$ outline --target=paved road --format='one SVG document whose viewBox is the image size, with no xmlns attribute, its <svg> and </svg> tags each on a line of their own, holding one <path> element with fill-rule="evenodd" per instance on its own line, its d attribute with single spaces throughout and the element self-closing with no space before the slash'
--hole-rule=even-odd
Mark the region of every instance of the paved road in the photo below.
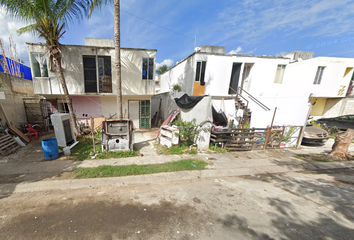
<svg viewBox="0 0 354 240">
<path fill-rule="evenodd" d="M 0 230 L 2 239 L 351 239 L 354 235 L 354 210 L 353 206 L 354 186 L 338 180 L 338 176 L 353 176 L 353 170 L 334 170 L 321 173 L 305 172 L 291 172 L 284 174 L 272 174 L 238 177 L 207 178 L 146 184 L 127 184 L 121 187 L 109 186 L 71 190 L 57 190 L 17 193 L 5 196 L 0 201 Z"/>
</svg>

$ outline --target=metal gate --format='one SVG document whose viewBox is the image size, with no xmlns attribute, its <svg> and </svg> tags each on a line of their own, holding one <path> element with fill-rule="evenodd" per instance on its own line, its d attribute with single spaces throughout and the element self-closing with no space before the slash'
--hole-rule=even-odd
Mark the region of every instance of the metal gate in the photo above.
<svg viewBox="0 0 354 240">
<path fill-rule="evenodd" d="M 140 128 L 150 128 L 151 117 L 150 114 L 150 101 L 148 100 L 144 100 L 146 101 L 140 101 L 139 104 L 140 102 L 139 112 L 139 116 Z"/>
</svg>

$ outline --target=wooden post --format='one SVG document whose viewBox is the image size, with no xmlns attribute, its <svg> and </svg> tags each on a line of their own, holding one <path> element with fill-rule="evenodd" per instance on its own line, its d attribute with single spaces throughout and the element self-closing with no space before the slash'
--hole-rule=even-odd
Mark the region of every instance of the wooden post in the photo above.
<svg viewBox="0 0 354 240">
<path fill-rule="evenodd" d="M 93 120 L 92 115 L 90 118 L 91 130 L 93 142 L 94 154 L 96 151 L 95 146 L 94 131 L 94 118 Z"/>
<path fill-rule="evenodd" d="M 296 146 L 297 149 L 301 143 L 301 142 L 300 139 L 301 141 L 301 136 L 303 132 L 304 127 L 302 126 L 300 126 L 300 129 L 297 141 Z"/>
<path fill-rule="evenodd" d="M 272 127 L 271 129 L 268 125 L 267 128 L 267 133 L 264 146 L 264 151 L 266 149 L 268 144 L 269 138 L 271 131 Z"/>
<path fill-rule="evenodd" d="M 277 109 L 277 107 L 275 107 L 275 108 L 272 120 L 270 128 L 271 127 L 272 129 L 273 125 L 273 124 L 275 117 Z"/>
</svg>

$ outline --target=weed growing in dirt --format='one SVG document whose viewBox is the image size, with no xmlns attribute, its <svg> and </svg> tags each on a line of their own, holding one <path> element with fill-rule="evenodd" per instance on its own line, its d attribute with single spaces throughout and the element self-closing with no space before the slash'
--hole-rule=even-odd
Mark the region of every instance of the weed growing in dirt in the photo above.
<svg viewBox="0 0 354 240">
<path fill-rule="evenodd" d="M 216 153 L 225 153 L 226 151 L 226 149 L 225 148 L 217 147 L 213 146 L 215 145 L 210 145 L 209 148 L 210 150 Z"/>
<path fill-rule="evenodd" d="M 93 168 L 78 168 L 74 170 L 75 178 L 90 178 L 113 177 L 136 175 L 151 174 L 165 172 L 172 172 L 194 170 L 203 170 L 208 163 L 202 160 L 187 159 L 182 160 L 160 164 L 138 165 L 109 166 L 106 165 Z"/>
<path fill-rule="evenodd" d="M 80 138 L 79 143 L 71 149 L 72 156 L 74 156 L 76 161 L 80 161 L 87 160 L 91 159 L 90 153 L 94 151 L 93 147 L 92 138 L 88 137 L 89 136 L 85 136 Z M 102 152 L 101 148 L 101 144 L 100 140 L 95 142 L 96 152 L 96 159 L 118 158 L 121 158 L 138 156 L 139 151 L 127 151 L 107 152 Z"/>
<path fill-rule="evenodd" d="M 190 149 L 190 147 L 182 145 L 183 146 L 173 146 L 169 148 L 165 146 L 161 145 L 156 142 L 155 145 L 156 150 L 159 155 L 174 155 L 187 154 L 191 154 L 193 155 L 198 153 L 196 149 L 197 148 L 194 148 Z"/>
</svg>

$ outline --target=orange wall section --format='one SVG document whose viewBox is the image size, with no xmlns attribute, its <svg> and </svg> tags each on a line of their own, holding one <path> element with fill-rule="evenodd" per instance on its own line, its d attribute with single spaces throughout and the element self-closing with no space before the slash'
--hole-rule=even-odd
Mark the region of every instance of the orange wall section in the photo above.
<svg viewBox="0 0 354 240">
<path fill-rule="evenodd" d="M 205 90 L 205 85 L 203 86 L 200 85 L 200 82 L 194 82 L 193 91 L 193 96 L 202 96 L 206 95 L 204 94 Z"/>
</svg>

